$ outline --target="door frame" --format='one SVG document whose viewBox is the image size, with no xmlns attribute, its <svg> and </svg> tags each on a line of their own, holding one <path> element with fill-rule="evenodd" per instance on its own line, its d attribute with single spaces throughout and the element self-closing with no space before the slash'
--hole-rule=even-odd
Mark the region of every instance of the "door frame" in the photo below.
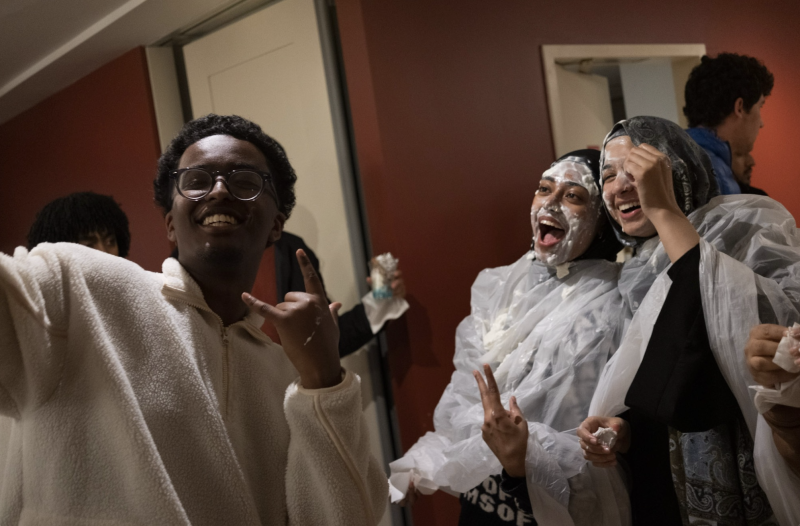
<svg viewBox="0 0 800 526">
<path fill-rule="evenodd" d="M 699 58 L 706 54 L 706 44 L 595 44 L 593 45 L 541 45 L 541 56 L 544 73 L 554 152 L 561 151 L 558 143 L 561 130 L 561 110 L 560 91 L 555 68 L 563 61 L 572 61 L 584 59 L 623 59 L 670 58 L 674 59 Z"/>
<path fill-rule="evenodd" d="M 332 0 L 313 0 L 316 15 L 338 161 L 344 199 L 347 226 L 350 233 L 351 253 L 354 263 L 359 296 L 363 296 L 369 290 L 365 280 L 368 274 L 367 257 L 372 251 L 357 159 L 335 4 Z M 257 7 L 245 12 L 216 14 L 147 48 L 148 62 L 158 130 L 163 150 L 178 132 L 181 126 L 193 118 L 183 55 L 183 46 L 281 1 L 249 0 Z M 368 351 L 369 370 L 380 432 L 379 441 L 385 457 L 381 459 L 384 469 L 388 470 L 388 463 L 402 456 L 398 423 L 391 387 L 391 378 L 387 357 L 388 346 L 384 334 L 380 333 L 375 338 Z M 396 526 L 412 526 L 410 512 L 395 506 L 389 506 L 392 524 Z"/>
<path fill-rule="evenodd" d="M 344 188 L 345 202 L 349 225 L 358 225 L 358 231 L 351 230 L 351 241 L 354 245 L 361 240 L 361 247 L 352 247 L 354 261 L 363 263 L 356 271 L 363 294 L 367 292 L 366 277 L 368 272 L 366 254 L 373 254 L 357 156 L 340 36 L 335 2 L 331 0 L 314 0 L 318 22 L 325 69 L 341 173 L 349 175 L 349 184 Z M 392 458 L 384 458 L 384 469 L 388 469 L 388 463 L 403 456 L 397 414 L 392 389 L 391 374 L 388 359 L 388 340 L 382 331 L 374 339 L 368 351 L 368 358 L 375 405 L 379 420 L 381 450 Z M 396 526 L 413 526 L 413 519 L 409 509 L 391 505 L 389 508 L 392 524 Z"/>
</svg>

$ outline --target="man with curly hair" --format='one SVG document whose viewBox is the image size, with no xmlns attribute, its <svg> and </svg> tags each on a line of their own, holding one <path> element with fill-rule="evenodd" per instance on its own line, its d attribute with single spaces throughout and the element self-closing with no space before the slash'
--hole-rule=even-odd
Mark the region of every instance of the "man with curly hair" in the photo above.
<svg viewBox="0 0 800 526">
<path fill-rule="evenodd" d="M 293 207 L 296 176 L 281 146 L 253 123 L 240 117 L 209 115 L 187 123 L 159 161 L 154 185 L 156 202 L 163 210 L 168 238 L 179 247 L 179 259 L 167 258 L 162 273 L 148 272 L 129 261 L 72 243 L 42 244 L 29 251 L 18 247 L 13 257 L 0 253 L 0 405 L 3 451 L 0 455 L 0 524 L 28 524 L 311 525 L 375 525 L 385 509 L 388 489 L 384 472 L 371 454 L 361 404 L 359 378 L 340 366 L 335 304 L 328 305 L 322 285 L 305 252 L 296 250 L 306 292 L 288 293 L 283 303 L 271 306 L 250 295 L 265 247 L 275 244 Z M 283 346 L 275 344 L 259 329 L 266 318 L 278 329 Z"/>
<path fill-rule="evenodd" d="M 774 85 L 774 76 L 757 58 L 731 53 L 722 53 L 714 58 L 703 56 L 700 64 L 693 69 L 685 87 L 685 106 L 682 110 L 688 119 L 689 126 L 688 133 L 710 155 L 722 195 L 743 193 L 732 172 L 732 152 L 752 152 L 756 138 L 763 123 L 760 112 Z"/>
<path fill-rule="evenodd" d="M 130 245 L 130 235 L 127 216 L 111 196 L 101 195 L 91 192 L 78 192 L 57 199 L 44 206 L 37 216 L 28 234 L 28 250 L 32 249 L 40 243 L 47 242 L 51 243 L 64 242 L 78 243 L 116 256 L 127 257 Z"/>
</svg>

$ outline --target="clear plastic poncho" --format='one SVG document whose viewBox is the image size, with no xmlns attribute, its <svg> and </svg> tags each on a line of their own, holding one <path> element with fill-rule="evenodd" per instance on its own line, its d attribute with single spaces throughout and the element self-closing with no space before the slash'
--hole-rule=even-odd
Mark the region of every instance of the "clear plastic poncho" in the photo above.
<svg viewBox="0 0 800 526">
<path fill-rule="evenodd" d="M 769 426 L 756 410 L 752 386 L 756 385 L 747 368 L 744 350 L 751 328 L 761 323 L 775 323 L 786 326 L 800 320 L 800 238 L 793 218 L 783 206 L 770 198 L 750 195 L 718 196 L 688 216 L 701 237 L 700 285 L 707 332 L 714 356 L 726 381 L 736 398 L 755 442 L 754 460 L 759 483 L 767 495 L 775 516 L 782 526 L 800 526 L 800 479 L 792 473 L 775 447 Z M 636 256 L 625 264 L 620 276 L 620 290 L 627 303 L 635 313 L 620 348 L 606 366 L 591 404 L 590 416 L 614 416 L 626 411 L 624 400 L 644 355 L 657 318 L 671 285 L 667 270 L 671 263 L 662 245 L 656 236 L 641 245 Z M 778 393 L 771 398 L 774 403 L 800 406 L 800 400 L 782 399 Z"/>
<path fill-rule="evenodd" d="M 435 431 L 427 433 L 400 459 L 390 464 L 393 502 L 402 499 L 411 480 L 422 493 L 429 494 L 439 488 L 461 493 L 469 491 L 490 476 L 501 473 L 501 464 L 481 438 L 484 413 L 479 391 L 472 372 L 485 363 L 492 365 L 504 407 L 513 394 L 527 420 L 530 432 L 526 461 L 526 475 L 535 517 L 540 524 L 551 524 L 563 509 L 581 507 L 588 518 L 601 506 L 618 508 L 602 491 L 591 491 L 594 484 L 580 450 L 575 430 L 588 414 L 589 405 L 603 367 L 618 345 L 627 320 L 623 303 L 617 289 L 618 264 L 602 260 L 581 260 L 570 263 L 569 275 L 557 278 L 556 269 L 531 259 L 532 252 L 509 266 L 482 271 L 472 286 L 471 314 L 461 322 L 456 332 L 455 371 L 433 414 Z M 588 491 L 576 492 L 576 484 Z M 580 499 L 571 498 L 571 494 L 580 494 Z"/>
</svg>

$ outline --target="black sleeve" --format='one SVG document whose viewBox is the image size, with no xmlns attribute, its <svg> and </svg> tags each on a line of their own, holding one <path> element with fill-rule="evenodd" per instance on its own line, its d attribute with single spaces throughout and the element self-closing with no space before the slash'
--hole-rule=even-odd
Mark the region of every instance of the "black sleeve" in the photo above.
<svg viewBox="0 0 800 526">
<path fill-rule="evenodd" d="M 666 424 L 660 423 L 633 408 L 618 416 L 629 422 L 631 437 L 630 447 L 626 453 L 620 453 L 618 457 L 629 478 L 630 501 L 633 524 L 656 526 L 666 525 L 670 526 L 681 525 L 683 520 L 672 477 L 669 441 L 669 429 Z"/>
<path fill-rule="evenodd" d="M 356 351 L 368 343 L 374 336 L 368 319 L 363 304 L 360 303 L 349 311 L 341 315 L 339 319 L 339 328 L 340 332 L 339 349 L 340 357 L 346 356 Z"/>
<path fill-rule="evenodd" d="M 699 278 L 700 248 L 698 244 L 673 264 L 668 273 L 673 282 L 655 325 L 644 357 L 625 399 L 626 405 L 637 412 L 683 432 L 705 431 L 737 417 L 739 413 L 738 405 L 718 367 L 709 344 L 702 305 Z"/>
<path fill-rule="evenodd" d="M 501 479 L 500 486 L 503 491 L 514 498 L 518 508 L 527 513 L 532 514 L 532 507 L 525 477 L 511 477 L 503 468 L 501 475 Z"/>
</svg>

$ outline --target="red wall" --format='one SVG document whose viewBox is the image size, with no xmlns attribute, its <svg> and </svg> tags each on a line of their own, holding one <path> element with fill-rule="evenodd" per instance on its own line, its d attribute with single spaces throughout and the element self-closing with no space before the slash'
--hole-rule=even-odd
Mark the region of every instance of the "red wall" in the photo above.
<svg viewBox="0 0 800 526">
<path fill-rule="evenodd" d="M 129 258 L 149 270 L 160 270 L 162 261 L 170 252 L 161 214 L 153 205 L 152 182 L 160 150 L 144 49 L 136 48 L 100 68 L 82 79 L 0 126 L 0 163 L 5 194 L 4 204 L 0 209 L 0 251 L 11 254 L 15 246 L 26 245 L 26 235 L 38 211 L 51 200 L 76 191 L 92 191 L 113 196 L 128 216 L 132 238 Z"/>
<path fill-rule="evenodd" d="M 554 160 L 540 53 L 541 44 L 656 43 L 705 43 L 710 54 L 728 50 L 760 57 L 776 75 L 776 86 L 762 113 L 766 125 L 757 141 L 753 183 L 775 196 L 800 218 L 800 165 L 794 158 L 798 140 L 800 71 L 796 64 L 800 47 L 800 1 L 786 0 L 767 2 L 675 0 L 671 2 L 598 1 L 466 0 L 456 2 L 421 0 L 337 0 L 337 7 L 356 145 L 373 245 L 377 253 L 390 250 L 400 258 L 413 304 L 404 321 L 390 330 L 393 385 L 404 449 L 432 427 L 431 414 L 451 374 L 455 326 L 469 311 L 469 287 L 480 269 L 511 263 L 530 246 L 529 207 L 540 173 Z M 414 508 L 417 525 L 456 524 L 457 500 L 441 495 L 422 499 Z"/>
</svg>

